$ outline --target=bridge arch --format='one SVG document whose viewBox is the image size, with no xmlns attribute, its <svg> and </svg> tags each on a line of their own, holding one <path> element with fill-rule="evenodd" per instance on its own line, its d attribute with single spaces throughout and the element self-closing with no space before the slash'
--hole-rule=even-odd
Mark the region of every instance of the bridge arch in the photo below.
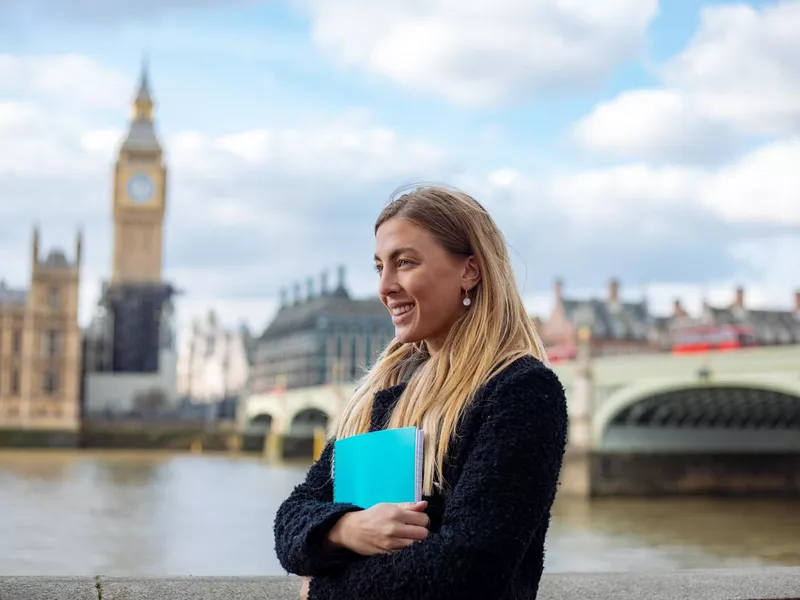
<svg viewBox="0 0 800 600">
<path fill-rule="evenodd" d="M 248 429 L 254 430 L 258 429 L 260 431 L 268 432 L 271 430 L 274 420 L 271 414 L 262 412 L 251 418 L 248 423 Z"/>
<path fill-rule="evenodd" d="M 309 407 L 298 411 L 294 414 L 290 423 L 290 432 L 292 435 L 305 436 L 311 436 L 317 428 L 322 428 L 327 431 L 330 421 L 330 417 L 327 412 L 316 407 Z"/>
<path fill-rule="evenodd" d="M 745 449 L 750 452 L 783 451 L 800 452 L 800 380 L 770 381 L 756 380 L 734 380 L 699 383 L 695 380 L 669 382 L 639 382 L 621 389 L 606 400 L 594 414 L 592 424 L 593 446 L 600 451 L 650 452 L 734 452 Z"/>
</svg>

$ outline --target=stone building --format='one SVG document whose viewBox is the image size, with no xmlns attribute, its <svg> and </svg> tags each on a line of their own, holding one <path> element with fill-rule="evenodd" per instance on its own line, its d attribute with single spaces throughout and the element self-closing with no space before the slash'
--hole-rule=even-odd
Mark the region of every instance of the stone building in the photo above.
<svg viewBox="0 0 800 600">
<path fill-rule="evenodd" d="M 609 282 L 607 297 L 579 299 L 565 297 L 562 280 L 557 280 L 554 287 L 554 305 L 550 314 L 541 320 L 540 333 L 552 361 L 574 359 L 577 353 L 579 328 L 586 327 L 591 334 L 589 350 L 592 356 L 602 356 L 661 351 L 665 349 L 658 332 L 662 326 L 650 311 L 646 299 L 635 302 L 624 302 L 620 296 L 620 282 L 614 278 Z"/>
<path fill-rule="evenodd" d="M 113 234 L 112 272 L 110 282 L 104 282 L 97 312 L 85 334 L 85 384 L 84 415 L 119 415 L 172 406 L 176 403 L 176 357 L 173 327 L 173 297 L 177 290 L 162 278 L 164 220 L 167 203 L 167 172 L 161 145 L 155 131 L 153 112 L 154 104 L 145 66 L 133 104 L 133 116 L 127 135 L 121 144 L 115 166 L 112 200 Z"/>
<path fill-rule="evenodd" d="M 394 336 L 394 328 L 389 313 L 377 298 L 357 299 L 351 297 L 344 283 L 344 269 L 340 266 L 337 286 L 329 291 L 326 272 L 321 276 L 319 293 L 315 292 L 313 279 L 307 280 L 305 297 L 301 292 L 301 284 L 294 284 L 292 298 L 282 291 L 280 307 L 274 319 L 255 343 L 249 386 L 249 393 L 265 393 L 276 388 L 298 388 L 350 382 L 359 378 Z"/>
<path fill-rule="evenodd" d="M 181 338 L 178 360 L 177 383 L 179 397 L 198 403 L 212 403 L 221 401 L 226 398 L 239 397 L 246 389 L 249 373 L 249 358 L 248 354 L 249 332 L 244 328 L 233 330 L 226 329 L 220 324 L 214 311 L 209 311 L 204 318 L 195 320 Z"/>
<path fill-rule="evenodd" d="M 71 262 L 61 250 L 53 249 L 41 260 L 39 231 L 37 226 L 33 234 L 30 287 L 26 290 L 11 289 L 4 281 L 0 281 L 0 429 L 13 430 L 55 430 L 77 432 L 79 421 L 81 346 L 78 313 L 82 236 L 78 232 L 74 257 Z"/>
<path fill-rule="evenodd" d="M 769 346 L 795 344 L 800 344 L 800 291 L 795 291 L 788 309 L 755 309 L 747 306 L 744 287 L 740 286 L 735 289 L 732 302 L 726 306 L 713 306 L 705 301 L 699 315 L 692 317 L 684 314 L 684 318 L 675 320 L 670 327 L 670 333 L 673 343 L 679 342 L 686 346 L 725 342 L 729 347 L 748 346 Z M 676 302 L 676 317 L 680 307 Z"/>
</svg>

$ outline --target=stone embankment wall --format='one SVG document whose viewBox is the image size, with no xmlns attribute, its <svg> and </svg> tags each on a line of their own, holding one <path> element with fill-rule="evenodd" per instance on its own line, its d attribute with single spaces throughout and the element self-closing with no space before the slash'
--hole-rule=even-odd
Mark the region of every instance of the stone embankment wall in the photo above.
<svg viewBox="0 0 800 600">
<path fill-rule="evenodd" d="M 800 600 L 800 568 L 779 568 L 720 570 L 694 570 L 648 573 L 545 574 L 540 589 L 539 600 Z M 8 600 L 296 600 L 299 596 L 300 580 L 293 577 L 199 577 L 153 578 L 81 577 L 68 578 L 48 577 L 7 577 L 0 577 L 0 599 Z"/>
</svg>

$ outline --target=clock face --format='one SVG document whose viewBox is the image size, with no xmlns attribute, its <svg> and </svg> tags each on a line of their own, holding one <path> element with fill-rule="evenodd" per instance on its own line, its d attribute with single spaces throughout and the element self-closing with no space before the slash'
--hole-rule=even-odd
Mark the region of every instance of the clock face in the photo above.
<svg viewBox="0 0 800 600">
<path fill-rule="evenodd" d="M 136 203 L 144 203 L 148 201 L 154 196 L 155 190 L 155 183 L 153 179 L 150 175 L 142 173 L 136 173 L 129 178 L 127 184 L 127 193 L 129 198 Z"/>
</svg>

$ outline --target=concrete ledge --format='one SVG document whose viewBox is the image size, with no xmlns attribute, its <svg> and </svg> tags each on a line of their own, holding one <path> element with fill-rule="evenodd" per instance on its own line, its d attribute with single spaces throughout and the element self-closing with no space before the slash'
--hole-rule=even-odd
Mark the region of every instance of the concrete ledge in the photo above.
<svg viewBox="0 0 800 600">
<path fill-rule="evenodd" d="M 788 568 L 689 570 L 643 573 L 617 573 L 545 574 L 537 600 L 800 600 L 800 568 Z M 295 600 L 299 597 L 300 581 L 294 577 L 196 577 L 124 578 L 99 576 L 71 578 L 59 577 L 0 577 L 0 599 L 5 600 L 287 600 Z"/>
</svg>

